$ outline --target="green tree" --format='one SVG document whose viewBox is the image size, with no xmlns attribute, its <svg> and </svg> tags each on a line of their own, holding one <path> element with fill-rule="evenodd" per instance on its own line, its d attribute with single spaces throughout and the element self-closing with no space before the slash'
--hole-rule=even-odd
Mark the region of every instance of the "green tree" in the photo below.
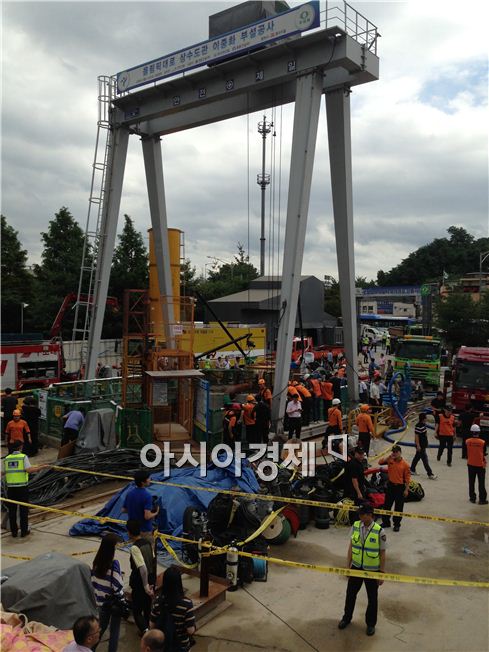
<svg viewBox="0 0 489 652">
<path fill-rule="evenodd" d="M 357 276 L 355 279 L 355 286 L 358 288 L 362 288 L 362 289 L 374 287 L 376 286 L 376 282 L 372 279 L 369 281 L 367 281 L 367 278 L 362 276 Z"/>
<path fill-rule="evenodd" d="M 461 345 L 474 346 L 489 346 L 489 293 L 487 293 L 479 303 L 475 303 L 469 294 L 458 292 L 450 295 L 446 298 L 438 300 L 436 304 L 436 324 L 444 333 L 444 338 L 454 351 Z"/>
<path fill-rule="evenodd" d="M 31 303 L 32 285 L 33 279 L 27 268 L 27 251 L 23 249 L 18 237 L 18 232 L 14 230 L 12 226 L 8 225 L 6 217 L 1 214 L 1 279 L 2 283 L 1 294 L 1 311 L 2 315 L 1 322 L 2 332 L 20 332 L 20 326 L 22 309 L 21 304 Z"/>
<path fill-rule="evenodd" d="M 190 259 L 185 259 L 181 265 L 180 274 L 181 296 L 195 296 L 195 291 L 199 290 L 200 286 L 203 281 L 203 277 L 198 277 L 196 271 L 196 267 L 192 265 Z"/>
<path fill-rule="evenodd" d="M 324 311 L 337 318 L 341 316 L 340 284 L 333 276 L 326 276 L 324 280 Z"/>
<path fill-rule="evenodd" d="M 62 207 L 49 224 L 47 232 L 41 232 L 41 238 L 44 246 L 41 258 L 41 265 L 34 265 L 35 281 L 35 291 L 32 310 L 33 321 L 36 325 L 36 330 L 48 331 L 65 296 L 70 293 L 77 291 L 84 243 L 84 233 L 66 206 Z M 63 333 L 64 337 L 71 333 L 73 316 L 71 312 L 66 315 L 63 327 Z"/>
<path fill-rule="evenodd" d="M 481 238 L 477 240 L 462 227 L 450 226 L 447 231 L 450 237 L 438 238 L 412 252 L 398 265 L 388 272 L 379 269 L 377 276 L 378 285 L 418 285 L 428 282 L 433 282 L 441 280 L 444 273 L 454 276 L 460 276 L 468 272 L 477 270 L 479 266 L 479 256 L 481 252 L 489 250 L 489 238 Z"/>
<path fill-rule="evenodd" d="M 122 231 L 118 237 L 118 243 L 114 251 L 111 273 L 110 286 L 110 292 L 122 302 L 124 289 L 138 289 L 148 287 L 148 252 L 143 240 L 142 234 L 135 229 L 133 221 L 129 215 L 124 214 L 124 226 Z"/>
<path fill-rule="evenodd" d="M 237 246 L 238 252 L 234 257 L 233 261 L 229 263 L 225 263 L 209 271 L 208 278 L 200 284 L 200 291 L 202 295 L 207 301 L 238 292 L 246 289 L 251 281 L 259 276 L 259 272 L 249 260 L 249 256 L 246 255 L 243 245 L 239 241 Z"/>
<path fill-rule="evenodd" d="M 124 226 L 118 237 L 118 242 L 114 250 L 109 287 L 109 295 L 116 297 L 120 305 L 120 311 L 106 310 L 104 321 L 103 338 L 120 338 L 122 334 L 122 328 L 124 297 L 124 290 L 129 289 L 141 289 L 149 287 L 148 252 L 141 233 L 135 229 L 133 219 L 128 215 L 124 213 Z"/>
</svg>

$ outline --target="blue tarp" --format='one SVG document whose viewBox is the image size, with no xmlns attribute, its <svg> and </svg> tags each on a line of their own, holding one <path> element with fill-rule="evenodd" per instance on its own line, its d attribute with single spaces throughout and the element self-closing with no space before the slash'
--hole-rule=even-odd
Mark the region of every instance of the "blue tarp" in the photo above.
<svg viewBox="0 0 489 652">
<path fill-rule="evenodd" d="M 162 472 L 152 474 L 151 479 L 161 482 L 168 481 L 172 483 L 192 486 L 196 489 L 179 488 L 157 484 L 151 484 L 147 489 L 152 495 L 157 497 L 160 510 L 156 522 L 158 531 L 176 536 L 180 536 L 182 532 L 183 515 L 186 508 L 192 506 L 200 510 L 206 510 L 216 493 L 205 491 L 199 491 L 197 487 L 225 489 L 230 489 L 238 487 L 240 491 L 255 493 L 259 492 L 259 486 L 255 476 L 247 460 L 242 460 L 241 477 L 235 477 L 234 463 L 227 468 L 218 468 L 212 464 L 208 464 L 206 477 L 200 477 L 200 467 L 193 468 L 171 469 L 171 475 L 167 476 Z M 128 537 L 124 526 L 114 523 L 102 523 L 89 519 L 85 519 L 72 526 L 69 532 L 70 536 L 85 535 L 101 535 L 109 531 L 113 531 L 125 541 Z M 122 512 L 122 508 L 127 492 L 134 488 L 134 483 L 130 483 L 118 493 L 112 497 L 102 510 L 98 512 L 97 516 L 103 516 L 119 519 L 127 520 L 127 514 Z"/>
</svg>

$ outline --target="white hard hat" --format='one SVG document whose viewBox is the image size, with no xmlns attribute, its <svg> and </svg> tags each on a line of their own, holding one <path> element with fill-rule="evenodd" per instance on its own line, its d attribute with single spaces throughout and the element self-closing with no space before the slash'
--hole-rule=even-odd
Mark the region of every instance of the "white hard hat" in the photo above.
<svg viewBox="0 0 489 652">
<path fill-rule="evenodd" d="M 310 376 L 310 374 L 306 374 L 303 376 L 304 380 L 307 380 Z"/>
<path fill-rule="evenodd" d="M 341 404 L 341 403 L 340 399 L 336 398 L 335 397 L 332 401 L 332 405 L 337 405 Z"/>
<path fill-rule="evenodd" d="M 480 431 L 480 426 L 476 424 L 473 424 L 470 429 L 471 432 L 474 433 L 479 433 Z"/>
</svg>

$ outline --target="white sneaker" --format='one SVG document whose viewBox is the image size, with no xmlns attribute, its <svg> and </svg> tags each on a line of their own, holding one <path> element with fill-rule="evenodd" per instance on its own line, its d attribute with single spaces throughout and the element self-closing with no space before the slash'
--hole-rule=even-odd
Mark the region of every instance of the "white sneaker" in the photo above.
<svg viewBox="0 0 489 652">
<path fill-rule="evenodd" d="M 416 476 L 419 474 L 415 471 L 410 470 L 412 471 L 410 472 L 412 476 Z"/>
<path fill-rule="evenodd" d="M 432 476 L 428 476 L 428 479 L 433 480 L 435 480 L 439 477 L 436 475 L 430 475 Z"/>
</svg>

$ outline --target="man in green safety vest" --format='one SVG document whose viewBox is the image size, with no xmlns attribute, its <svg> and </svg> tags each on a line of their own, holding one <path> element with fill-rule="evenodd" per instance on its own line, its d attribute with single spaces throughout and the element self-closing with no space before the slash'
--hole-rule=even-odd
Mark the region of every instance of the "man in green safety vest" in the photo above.
<svg viewBox="0 0 489 652">
<path fill-rule="evenodd" d="M 29 502 L 29 494 L 28 490 L 29 474 L 36 472 L 46 467 L 46 465 L 32 467 L 27 456 L 21 452 L 23 445 L 23 441 L 15 441 L 12 446 L 12 452 L 4 458 L 4 475 L 7 488 L 7 498 L 14 501 L 25 502 Z M 18 533 L 17 514 L 17 508 L 19 508 L 20 514 L 20 523 L 21 537 L 27 536 L 30 532 L 28 528 L 28 507 L 8 502 L 8 506 L 10 529 L 13 537 L 17 537 Z"/>
<path fill-rule="evenodd" d="M 358 514 L 359 519 L 354 523 L 350 533 L 351 538 L 348 553 L 348 568 L 383 573 L 385 569 L 385 562 L 386 536 L 383 529 L 373 519 L 373 509 L 369 504 L 359 507 Z M 377 618 L 377 609 L 378 587 L 384 583 L 382 579 L 377 580 L 350 576 L 348 580 L 344 614 L 338 625 L 338 629 L 345 629 L 352 620 L 357 595 L 364 581 L 368 598 L 368 604 L 366 612 L 366 634 L 370 636 L 374 635 Z"/>
</svg>

